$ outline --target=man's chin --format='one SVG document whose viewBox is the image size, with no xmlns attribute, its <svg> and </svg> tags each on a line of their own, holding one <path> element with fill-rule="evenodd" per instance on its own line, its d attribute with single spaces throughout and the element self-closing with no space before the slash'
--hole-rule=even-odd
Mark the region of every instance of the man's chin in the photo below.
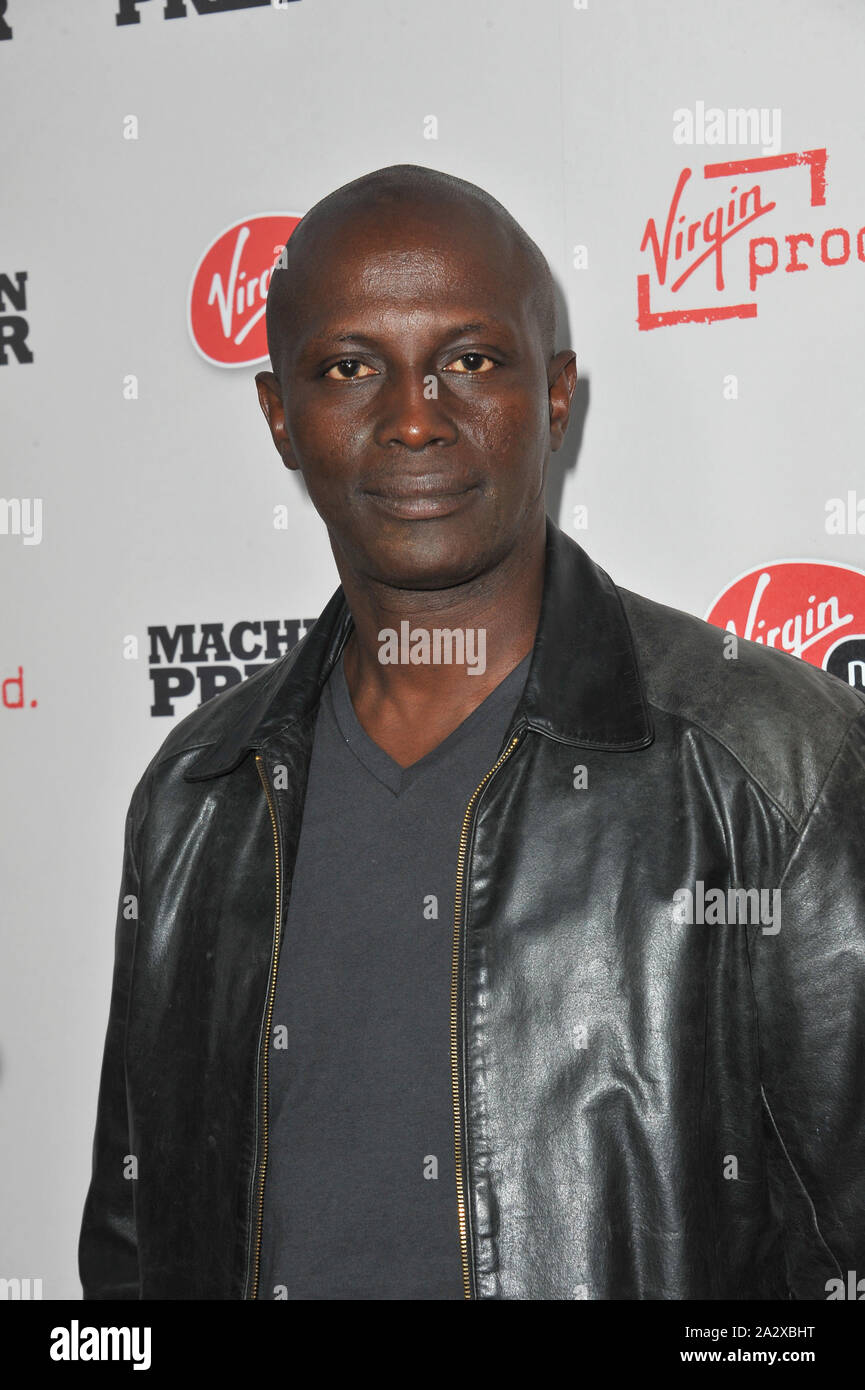
<svg viewBox="0 0 865 1390">
<path fill-rule="evenodd" d="M 400 589 L 432 590 L 450 588 L 469 581 L 484 568 L 489 553 L 495 549 L 497 529 L 495 510 L 477 489 L 472 489 L 473 502 L 459 498 L 459 504 L 441 515 L 407 516 L 393 514 L 387 506 L 380 507 L 370 498 L 370 506 L 364 508 L 363 535 L 355 533 L 351 547 L 355 554 L 362 553 L 366 562 L 361 566 L 369 579 Z"/>
<path fill-rule="evenodd" d="M 464 563 L 455 562 L 454 557 L 436 562 L 431 560 L 424 564 L 389 566 L 378 562 L 369 573 L 371 579 L 380 584 L 384 584 L 391 588 L 410 591 L 440 591 L 454 588 L 469 583 L 483 573 L 485 568 L 482 557 L 473 556 Z"/>
<path fill-rule="evenodd" d="M 494 547 L 493 538 L 487 538 L 473 527 L 468 535 L 454 527 L 434 535 L 428 526 L 419 537 L 415 532 L 422 528 L 411 528 L 402 545 L 396 547 L 389 536 L 387 543 L 371 544 L 367 547 L 368 564 L 365 569 L 371 579 L 394 588 L 410 590 L 443 590 L 470 582 L 488 567 Z"/>
</svg>

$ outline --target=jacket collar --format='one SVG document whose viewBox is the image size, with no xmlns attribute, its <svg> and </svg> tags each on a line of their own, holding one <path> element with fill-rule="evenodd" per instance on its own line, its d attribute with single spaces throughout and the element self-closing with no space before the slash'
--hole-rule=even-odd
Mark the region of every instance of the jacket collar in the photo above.
<svg viewBox="0 0 865 1390">
<path fill-rule="evenodd" d="M 619 593 L 609 576 L 547 516 L 544 586 L 539 621 L 526 683 L 512 721 L 512 730 L 524 724 L 558 741 L 597 749 L 624 750 L 646 747 L 654 737 L 633 640 Z M 184 776 L 186 781 L 197 781 L 232 770 L 249 750 L 258 749 L 271 738 L 276 739 L 317 705 L 322 690 L 354 626 L 341 585 L 300 644 L 273 665 L 273 679 L 262 683 L 262 693 L 193 763 Z"/>
</svg>

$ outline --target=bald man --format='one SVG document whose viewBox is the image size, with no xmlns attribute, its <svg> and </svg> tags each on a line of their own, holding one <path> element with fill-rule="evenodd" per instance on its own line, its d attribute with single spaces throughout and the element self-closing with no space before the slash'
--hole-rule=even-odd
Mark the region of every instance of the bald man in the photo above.
<svg viewBox="0 0 865 1390">
<path fill-rule="evenodd" d="M 356 179 L 319 202 L 299 223 L 272 278 L 266 315 L 272 370 L 256 376 L 260 404 L 284 467 L 299 471 L 327 533 L 341 585 L 293 652 L 181 721 L 146 770 L 130 803 L 92 1178 L 80 1235 L 84 1297 L 324 1300 L 825 1298 L 865 1256 L 865 1149 L 858 1069 L 865 1053 L 865 699 L 836 678 L 621 588 L 545 513 L 547 461 L 564 440 L 576 379 L 575 353 L 556 349 L 555 289 L 543 254 L 494 197 L 463 180 L 418 166 L 393 166 Z"/>
</svg>

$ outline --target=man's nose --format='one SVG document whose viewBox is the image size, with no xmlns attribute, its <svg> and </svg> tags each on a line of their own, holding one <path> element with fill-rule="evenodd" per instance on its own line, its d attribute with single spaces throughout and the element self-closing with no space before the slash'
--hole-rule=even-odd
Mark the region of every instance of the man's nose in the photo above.
<svg viewBox="0 0 865 1390">
<path fill-rule="evenodd" d="M 419 450 L 431 444 L 448 444 L 456 442 L 458 429 L 440 397 L 438 378 L 433 374 L 405 370 L 391 374 L 383 390 L 379 390 L 377 402 L 379 409 L 376 431 L 376 441 L 383 446 L 396 443 L 413 450 Z"/>
</svg>

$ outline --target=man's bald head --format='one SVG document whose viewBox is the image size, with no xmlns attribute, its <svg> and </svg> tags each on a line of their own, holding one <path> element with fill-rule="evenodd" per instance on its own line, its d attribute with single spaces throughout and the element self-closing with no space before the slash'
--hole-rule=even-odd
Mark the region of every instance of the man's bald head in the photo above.
<svg viewBox="0 0 865 1390">
<path fill-rule="evenodd" d="M 284 339 L 296 328 L 292 312 L 310 265 L 314 264 L 323 238 L 370 213 L 380 225 L 401 215 L 446 218 L 451 227 L 486 225 L 498 243 L 503 258 L 511 256 L 522 275 L 537 323 L 544 360 L 549 361 L 555 351 L 556 322 L 555 289 L 548 263 L 540 249 L 502 204 L 480 187 L 455 176 L 421 166 L 402 164 L 381 168 L 341 186 L 314 205 L 298 223 L 271 278 L 266 314 L 268 344 L 274 370 L 279 377 Z"/>
</svg>

